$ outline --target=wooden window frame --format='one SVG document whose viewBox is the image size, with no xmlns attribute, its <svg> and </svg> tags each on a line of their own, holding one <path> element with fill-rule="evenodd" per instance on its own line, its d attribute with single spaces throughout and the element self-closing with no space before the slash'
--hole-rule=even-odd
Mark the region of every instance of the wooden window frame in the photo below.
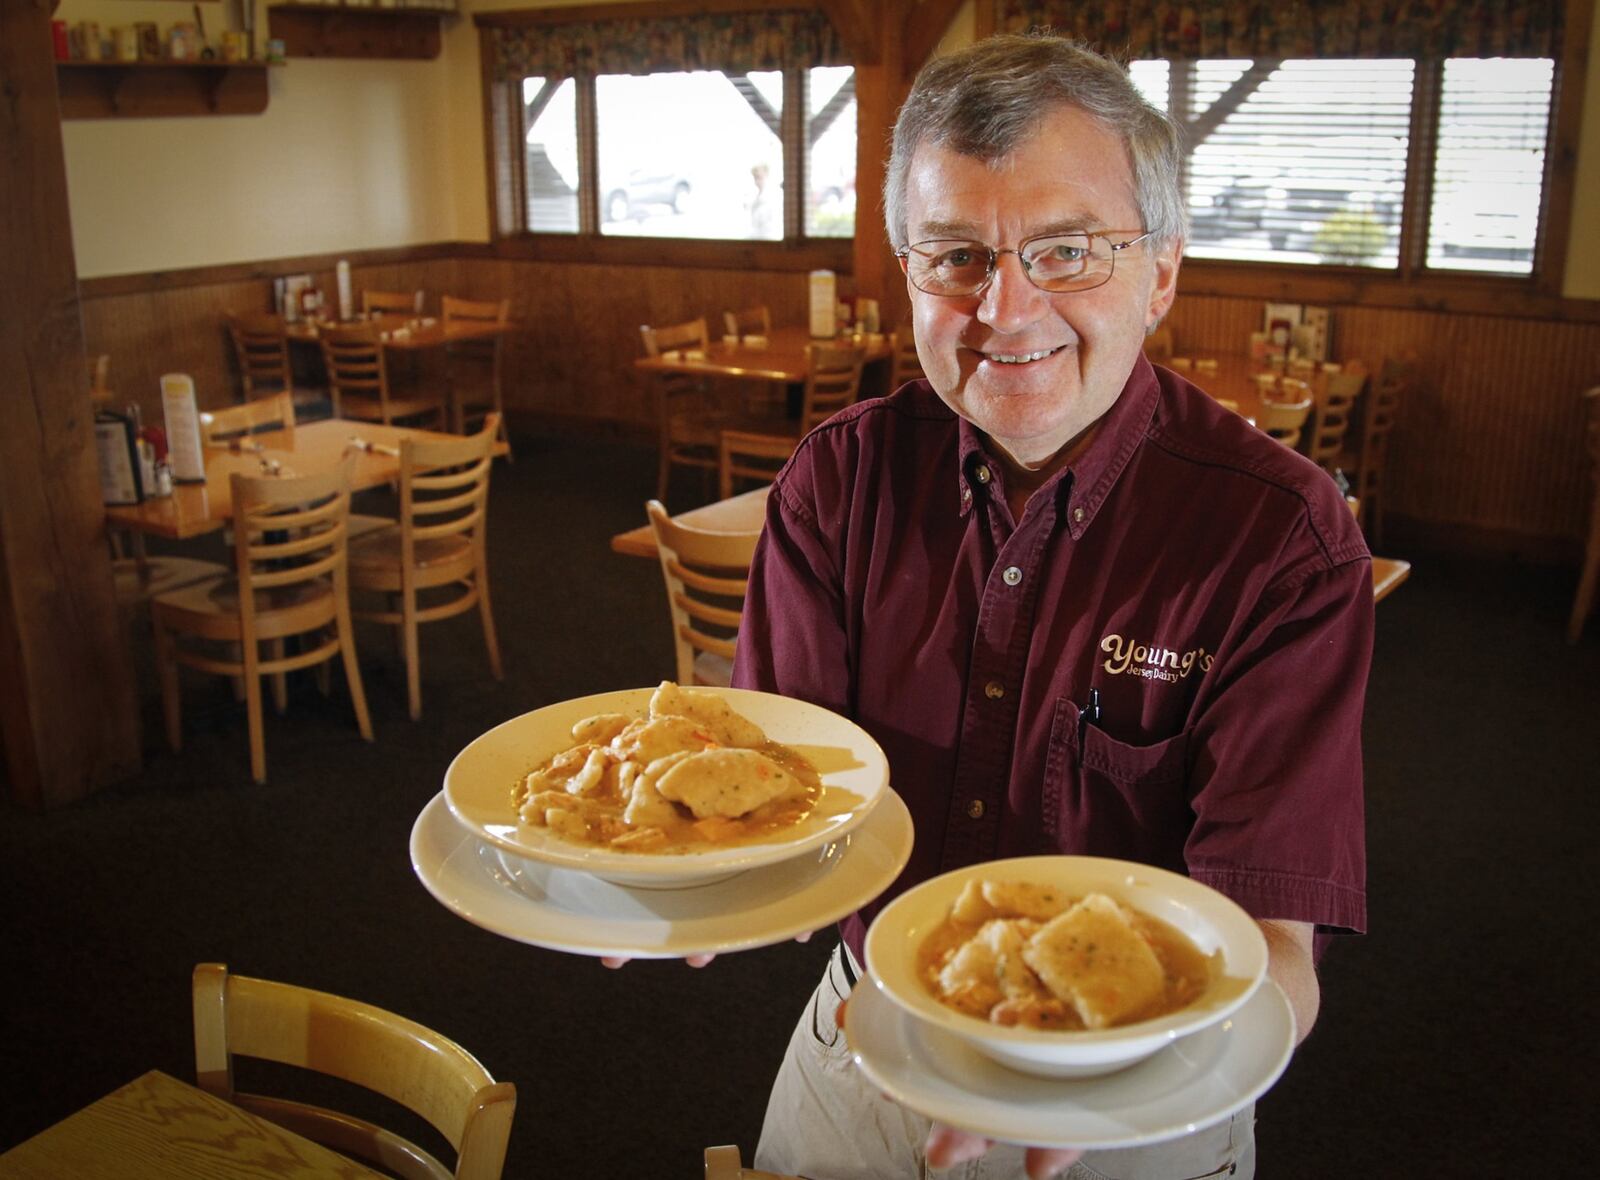
<svg viewBox="0 0 1600 1180">
<path fill-rule="evenodd" d="M 596 87 L 594 77 L 578 77 L 576 101 L 579 151 L 578 230 L 574 233 L 536 232 L 528 229 L 520 78 L 496 83 L 484 68 L 483 107 L 492 248 L 498 256 L 523 260 L 611 265 L 647 265 L 798 272 L 824 268 L 844 273 L 853 270 L 853 238 L 809 238 L 804 235 L 806 68 L 784 69 L 780 143 L 785 171 L 782 241 L 603 235 L 600 229 Z M 492 61 L 491 29 L 479 27 L 482 62 Z"/>
</svg>

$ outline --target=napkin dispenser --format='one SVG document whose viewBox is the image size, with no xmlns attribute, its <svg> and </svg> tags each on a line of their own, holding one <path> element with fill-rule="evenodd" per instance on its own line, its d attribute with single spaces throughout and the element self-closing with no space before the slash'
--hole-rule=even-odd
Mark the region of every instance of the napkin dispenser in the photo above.
<svg viewBox="0 0 1600 1180">
<path fill-rule="evenodd" d="M 837 287 L 835 273 L 829 270 L 814 270 L 809 274 L 809 335 L 817 339 L 832 339 L 837 333 Z"/>
<path fill-rule="evenodd" d="M 168 373 L 160 378 L 165 427 L 173 478 L 180 482 L 203 482 L 206 476 L 200 429 L 200 416 L 197 408 L 193 379 L 186 374 Z"/>
</svg>

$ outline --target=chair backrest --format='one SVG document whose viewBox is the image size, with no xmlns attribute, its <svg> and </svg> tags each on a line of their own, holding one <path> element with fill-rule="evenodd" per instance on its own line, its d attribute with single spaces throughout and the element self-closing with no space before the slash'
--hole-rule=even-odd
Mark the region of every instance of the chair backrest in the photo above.
<svg viewBox="0 0 1600 1180">
<path fill-rule="evenodd" d="M 655 357 L 666 351 L 693 347 L 704 350 L 709 346 L 708 326 L 704 316 L 696 320 L 685 323 L 660 327 L 641 325 L 640 332 L 646 356 Z"/>
<path fill-rule="evenodd" d="M 1355 404 L 1366 383 L 1365 367 L 1353 362 L 1336 372 L 1319 375 L 1315 394 L 1310 438 L 1307 452 L 1309 457 L 1332 474 L 1337 466 L 1342 455 Z"/>
<path fill-rule="evenodd" d="M 1297 445 L 1313 404 L 1310 388 L 1306 382 L 1291 378 L 1283 378 L 1278 383 L 1278 400 L 1262 399 L 1257 425 L 1262 430 L 1293 450 Z"/>
<path fill-rule="evenodd" d="M 891 334 L 892 361 L 890 387 L 892 391 L 911 381 L 922 379 L 925 375 L 918 356 L 912 327 L 908 324 Z"/>
<path fill-rule="evenodd" d="M 346 1154 L 359 1156 L 409 1180 L 495 1180 L 501 1175 L 516 1099 L 514 1085 L 496 1081 L 470 1053 L 438 1032 L 373 1005 L 294 985 L 230 974 L 225 965 L 212 963 L 195 967 L 192 990 L 198 1087 Z M 417 1144 L 364 1120 L 293 1100 L 236 1092 L 233 1077 L 234 1056 L 245 1056 L 306 1068 L 374 1091 L 417 1113 L 440 1132 L 458 1155 L 453 1173 Z"/>
<path fill-rule="evenodd" d="M 237 405 L 205 412 L 201 416 L 201 430 L 203 442 L 209 446 L 244 437 L 265 427 L 291 429 L 297 424 L 292 393 L 286 390 Z"/>
<path fill-rule="evenodd" d="M 759 532 L 714 532 L 689 528 L 672 521 L 661 502 L 652 499 L 645 507 L 655 536 L 671 614 L 679 684 L 728 683 L 749 569 Z"/>
<path fill-rule="evenodd" d="M 771 483 L 793 452 L 798 440 L 791 436 L 724 430 L 719 435 L 718 458 L 719 496 L 724 500 L 736 493 L 736 480 L 763 484 Z"/>
<path fill-rule="evenodd" d="M 504 325 L 509 322 L 510 300 L 488 301 L 470 301 L 448 296 L 443 296 L 441 311 L 443 324 L 447 328 L 456 323 L 492 324 Z M 498 382 L 504 336 L 498 334 L 474 339 L 454 341 L 446 347 L 451 358 L 470 358 L 487 362 L 493 366 L 492 378 Z"/>
<path fill-rule="evenodd" d="M 403 438 L 400 445 L 400 510 L 402 579 L 415 571 L 417 542 L 452 536 L 468 536 L 476 550 L 484 546 L 487 500 L 495 439 L 500 425 L 500 413 L 489 412 L 478 434 L 458 438 L 432 439 Z"/>
<path fill-rule="evenodd" d="M 861 348 L 831 344 L 813 343 L 806 346 L 807 375 L 803 394 L 800 433 L 809 431 L 841 410 L 855 403 L 859 396 L 865 354 Z"/>
<path fill-rule="evenodd" d="M 350 487 L 356 463 L 355 454 L 346 454 L 336 468 L 308 475 L 254 477 L 235 472 L 231 477 L 235 566 L 245 642 L 253 635 L 256 608 L 255 591 L 294 586 L 327 580 L 333 585 L 336 600 L 346 598 L 347 534 Z"/>
<path fill-rule="evenodd" d="M 319 336 L 335 417 L 341 416 L 341 399 L 346 393 L 375 398 L 385 407 L 388 400 L 388 381 L 385 355 L 377 324 L 368 323 L 345 326 L 324 327 Z"/>
<path fill-rule="evenodd" d="M 98 408 L 109 407 L 114 397 L 114 392 L 109 388 L 108 379 L 110 358 L 109 354 L 98 354 L 88 358 L 90 375 L 90 392 L 91 404 Z"/>
<path fill-rule="evenodd" d="M 423 294 L 421 290 L 406 292 L 387 292 L 362 290 L 362 312 L 369 314 L 374 312 L 411 315 L 420 310 Z"/>
<path fill-rule="evenodd" d="M 287 333 L 283 318 L 271 313 L 244 313 L 228 315 L 228 328 L 239 368 L 243 399 L 247 401 L 260 392 L 268 390 L 292 391 L 293 381 Z"/>
<path fill-rule="evenodd" d="M 768 306 L 763 305 L 735 311 L 724 311 L 725 332 L 730 335 L 743 336 L 753 334 L 768 335 L 771 330 L 771 321 Z"/>
</svg>

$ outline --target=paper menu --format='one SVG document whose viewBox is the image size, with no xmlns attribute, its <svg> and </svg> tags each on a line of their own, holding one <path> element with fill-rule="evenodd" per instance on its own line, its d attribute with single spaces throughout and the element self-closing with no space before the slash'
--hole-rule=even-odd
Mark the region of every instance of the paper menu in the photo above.
<svg viewBox="0 0 1600 1180">
<path fill-rule="evenodd" d="M 169 373 L 160 378 L 165 427 L 169 451 L 169 461 L 174 479 L 180 482 L 203 482 L 206 477 L 200 430 L 199 415 L 192 378 L 185 374 Z"/>
</svg>

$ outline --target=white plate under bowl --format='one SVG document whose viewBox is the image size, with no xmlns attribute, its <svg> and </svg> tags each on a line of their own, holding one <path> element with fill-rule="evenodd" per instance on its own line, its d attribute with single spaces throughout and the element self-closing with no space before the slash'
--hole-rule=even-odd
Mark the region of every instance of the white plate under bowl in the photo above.
<svg viewBox="0 0 1600 1180">
<path fill-rule="evenodd" d="M 1233 1015 L 1115 1074 L 1082 1079 L 1048 1078 L 1017 1072 L 986 1058 L 960 1037 L 918 1021 L 883 995 L 868 975 L 851 993 L 845 1031 L 855 1062 L 875 1085 L 898 1103 L 926 1117 L 978 1135 L 1013 1144 L 1098 1150 L 1143 1146 L 1177 1138 L 1229 1117 L 1269 1089 L 1286 1067 L 1294 1046 L 1294 1020 L 1284 993 L 1267 979 Z"/>
<path fill-rule="evenodd" d="M 1221 1019 L 1243 1005 L 1265 976 L 1268 950 L 1259 926 L 1237 903 L 1209 887 L 1183 875 L 1129 861 L 1083 856 L 1035 856 L 991 861 L 943 873 L 901 894 L 877 915 L 865 939 L 867 967 L 891 1000 L 920 1020 L 967 1039 L 981 1052 L 1015 1069 L 1059 1077 L 1085 1077 L 1121 1069 Z M 1054 886 L 1068 898 L 1099 892 L 1174 927 L 1207 956 L 1216 956 L 1220 967 L 1201 996 L 1187 1006 L 1158 1017 L 1106 1029 L 1070 1031 L 1000 1026 L 951 1008 L 935 998 L 918 973 L 918 952 L 930 933 L 945 922 L 955 901 L 972 879 Z"/>
<path fill-rule="evenodd" d="M 430 894 L 458 916 L 503 937 L 556 950 L 593 955 L 668 958 L 742 950 L 779 943 L 831 925 L 881 894 L 903 870 L 912 848 L 912 823 L 904 802 L 891 790 L 867 820 L 844 836 L 811 852 L 710 885 L 678 890 L 631 890 L 589 875 L 518 858 L 480 841 L 452 819 L 441 794 L 424 807 L 413 827 L 409 849 L 414 870 Z"/>
<path fill-rule="evenodd" d="M 444 795 L 455 818 L 480 839 L 517 856 L 576 871 L 635 888 L 689 888 L 811 852 L 838 839 L 865 820 L 888 788 L 888 764 L 878 744 L 855 723 L 816 705 L 767 693 L 727 688 L 695 688 L 721 696 L 734 710 L 761 728 L 769 739 L 796 749 L 816 766 L 824 785 L 824 794 L 815 812 L 782 837 L 759 843 L 673 854 L 625 852 L 567 841 L 545 828 L 520 823 L 511 801 L 513 787 L 527 774 L 559 752 L 574 746 L 570 728 L 578 721 L 603 712 L 645 717 L 654 687 L 599 694 L 553 704 L 505 722 L 474 740 L 457 755 L 445 773 Z"/>
</svg>

